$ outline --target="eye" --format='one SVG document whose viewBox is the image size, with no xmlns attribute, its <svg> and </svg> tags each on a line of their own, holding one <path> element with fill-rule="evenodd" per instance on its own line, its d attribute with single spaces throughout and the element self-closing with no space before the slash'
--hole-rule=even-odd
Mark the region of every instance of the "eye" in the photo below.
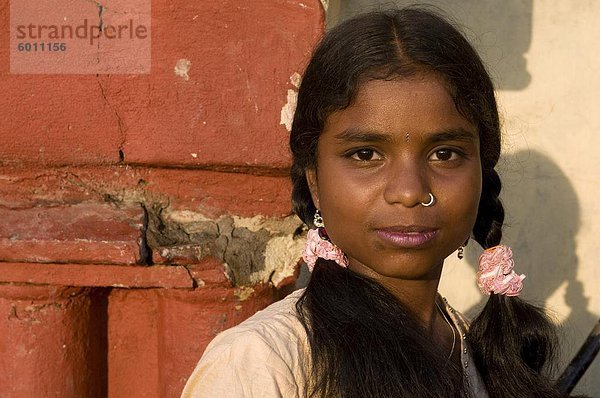
<svg viewBox="0 0 600 398">
<path fill-rule="evenodd" d="M 371 149 L 366 148 L 362 148 L 351 153 L 350 156 L 352 159 L 360 161 L 368 161 L 377 160 L 381 159 L 381 156 L 375 151 Z"/>
<path fill-rule="evenodd" d="M 449 161 L 458 159 L 458 158 L 461 154 L 459 153 L 455 150 L 447 148 L 442 148 L 444 149 L 439 149 L 434 152 L 433 153 L 430 157 L 430 160 L 437 161 Z"/>
</svg>

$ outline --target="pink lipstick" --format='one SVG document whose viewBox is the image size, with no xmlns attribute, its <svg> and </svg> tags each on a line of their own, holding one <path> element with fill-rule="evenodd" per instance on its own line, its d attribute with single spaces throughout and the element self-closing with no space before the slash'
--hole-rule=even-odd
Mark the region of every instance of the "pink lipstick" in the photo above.
<svg viewBox="0 0 600 398">
<path fill-rule="evenodd" d="M 402 248 L 417 248 L 426 244 L 434 239 L 437 234 L 438 230 L 434 228 L 414 226 L 409 226 L 405 227 L 394 227 L 378 229 L 376 231 L 379 238 L 396 246 Z"/>
</svg>

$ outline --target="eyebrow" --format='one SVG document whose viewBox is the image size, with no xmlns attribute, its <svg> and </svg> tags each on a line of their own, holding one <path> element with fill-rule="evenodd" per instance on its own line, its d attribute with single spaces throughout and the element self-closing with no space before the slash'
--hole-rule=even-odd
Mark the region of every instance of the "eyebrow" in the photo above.
<svg viewBox="0 0 600 398">
<path fill-rule="evenodd" d="M 472 132 L 461 128 L 451 129 L 438 132 L 432 134 L 428 139 L 430 142 L 453 141 L 475 142 L 478 138 L 478 136 Z"/>
<path fill-rule="evenodd" d="M 340 143 L 359 142 L 392 143 L 396 141 L 395 137 L 389 134 L 373 130 L 362 130 L 358 128 L 348 128 L 333 137 Z M 472 142 L 476 141 L 477 137 L 475 134 L 462 128 L 453 128 L 451 129 L 443 130 L 429 134 L 426 137 L 427 141 L 433 143 L 447 141 L 457 141 Z"/>
<path fill-rule="evenodd" d="M 390 143 L 394 141 L 391 135 L 376 131 L 366 130 L 362 130 L 355 128 L 349 128 L 334 136 L 335 140 L 342 143 L 347 142 L 373 142 Z"/>
</svg>

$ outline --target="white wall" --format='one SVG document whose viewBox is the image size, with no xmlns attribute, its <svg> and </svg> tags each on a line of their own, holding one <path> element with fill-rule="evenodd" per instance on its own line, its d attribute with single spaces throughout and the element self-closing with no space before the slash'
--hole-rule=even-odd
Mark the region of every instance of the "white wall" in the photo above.
<svg viewBox="0 0 600 398">
<path fill-rule="evenodd" d="M 523 297 L 546 306 L 562 326 L 563 360 L 560 371 L 583 342 L 600 315 L 600 261 L 596 252 L 600 247 L 600 56 L 598 41 L 600 37 L 600 2 L 559 0 L 455 0 L 437 1 L 427 2 L 438 6 L 454 17 L 462 26 L 483 57 L 495 80 L 504 127 L 504 157 L 499 167 L 504 183 L 503 198 L 507 213 L 504 242 L 514 248 L 517 272 L 527 273 Z M 468 247 L 464 261 L 458 261 L 454 256 L 447 262 L 440 290 L 455 306 L 470 315 L 485 300 L 475 286 L 476 261 L 481 249 L 473 241 Z M 355 13 L 392 3 L 360 0 L 329 1 L 328 27 Z M 576 391 L 600 397 L 600 357 L 580 382 Z M 399 5 L 410 4 L 405 1 L 395 1 Z"/>
</svg>

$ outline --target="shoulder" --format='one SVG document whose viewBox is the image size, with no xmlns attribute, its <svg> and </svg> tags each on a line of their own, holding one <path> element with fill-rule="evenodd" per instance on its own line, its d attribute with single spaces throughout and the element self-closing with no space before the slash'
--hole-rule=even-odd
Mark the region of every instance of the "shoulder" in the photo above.
<svg viewBox="0 0 600 398">
<path fill-rule="evenodd" d="M 258 312 L 237 326 L 222 332 L 211 341 L 186 385 L 182 397 L 218 396 L 239 397 L 247 397 L 258 396 L 262 397 L 297 396 L 304 385 L 305 365 L 306 334 L 296 314 L 295 305 L 304 289 L 292 293 L 283 299 Z"/>
<path fill-rule="evenodd" d="M 295 305 L 305 289 L 300 289 L 291 293 L 283 299 L 274 303 L 250 317 L 238 325 L 222 332 L 208 345 L 206 352 L 221 346 L 234 346 L 240 348 L 250 342 L 259 345 L 263 343 L 270 349 L 287 361 L 291 360 L 291 357 L 306 340 L 306 333 L 298 317 Z"/>
<path fill-rule="evenodd" d="M 259 311 L 238 325 L 221 333 L 217 337 L 223 342 L 236 340 L 240 335 L 249 334 L 255 334 L 262 337 L 267 341 L 277 341 L 283 338 L 287 340 L 289 339 L 298 340 L 305 334 L 302 325 L 299 320 L 296 308 L 296 304 L 298 300 L 303 293 L 305 289 L 300 289 L 291 293 L 283 299 L 278 301 Z"/>
</svg>

